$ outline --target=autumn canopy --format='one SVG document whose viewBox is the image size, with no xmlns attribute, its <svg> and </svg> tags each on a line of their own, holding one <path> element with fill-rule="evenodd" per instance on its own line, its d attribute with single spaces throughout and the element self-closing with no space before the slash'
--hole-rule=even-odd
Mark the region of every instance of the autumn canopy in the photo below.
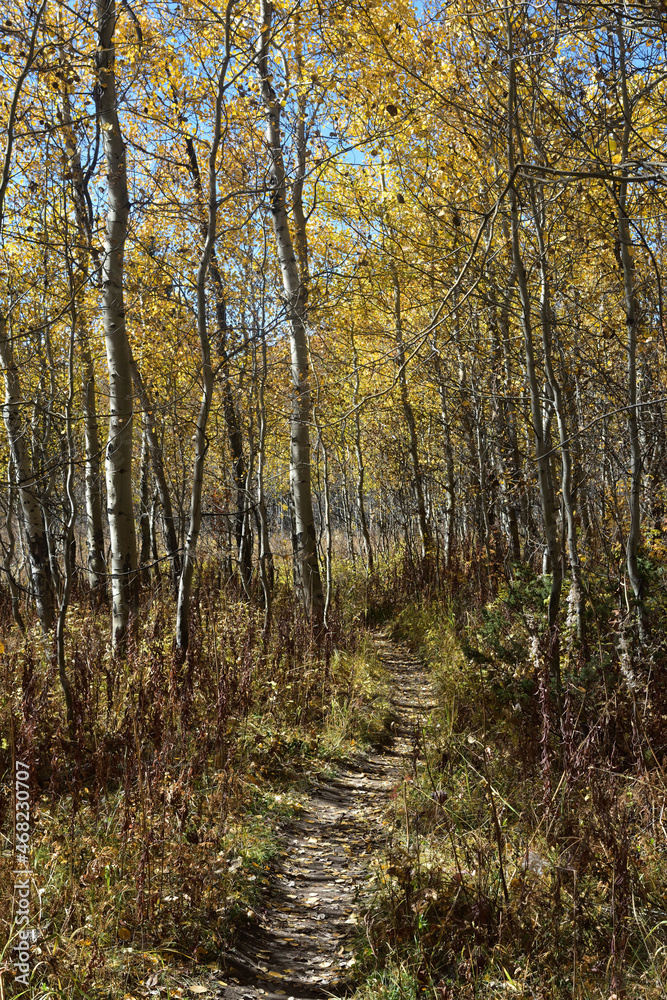
<svg viewBox="0 0 667 1000">
<path fill-rule="evenodd" d="M 216 550 L 249 598 L 256 594 L 270 619 L 276 552 L 287 538 L 296 592 L 316 628 L 326 627 L 336 545 L 372 573 L 378 554 L 400 549 L 423 561 L 427 575 L 481 553 L 489 566 L 523 564 L 549 575 L 548 630 L 584 639 L 588 567 L 620 565 L 640 642 L 645 632 L 645 557 L 662 553 L 665 511 L 663 220 L 665 189 L 665 15 L 660 4 L 520 4 L 479 8 L 463 3 L 160 3 L 100 0 L 95 4 L 15 4 L 2 21 L 3 162 L 0 189 L 0 348 L 4 385 L 3 580 L 18 622 L 27 598 L 46 633 L 63 631 L 71 587 L 82 583 L 110 606 L 112 643 L 122 652 L 143 585 L 169 579 L 177 604 L 177 645 L 187 649 L 193 584 L 200 563 Z"/>
</svg>

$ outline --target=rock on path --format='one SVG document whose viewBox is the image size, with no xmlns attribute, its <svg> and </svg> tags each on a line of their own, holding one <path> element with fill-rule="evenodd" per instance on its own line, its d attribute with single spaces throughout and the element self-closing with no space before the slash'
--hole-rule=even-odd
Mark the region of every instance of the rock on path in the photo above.
<svg viewBox="0 0 667 1000">
<path fill-rule="evenodd" d="M 321 783 L 309 798 L 300 818 L 285 825 L 282 856 L 273 863 L 269 889 L 260 912 L 240 934 L 235 949 L 226 955 L 227 974 L 208 986 L 219 1000 L 318 1000 L 344 995 L 354 978 L 354 960 L 350 939 L 357 923 L 356 900 L 368 877 L 366 856 L 382 836 L 381 820 L 390 792 L 412 766 L 415 729 L 425 722 L 434 705 L 433 691 L 423 665 L 403 647 L 382 634 L 376 637 L 377 651 L 392 677 L 393 695 L 391 701 L 396 717 L 391 742 L 384 751 L 362 755 L 342 768 L 336 778 Z"/>
</svg>

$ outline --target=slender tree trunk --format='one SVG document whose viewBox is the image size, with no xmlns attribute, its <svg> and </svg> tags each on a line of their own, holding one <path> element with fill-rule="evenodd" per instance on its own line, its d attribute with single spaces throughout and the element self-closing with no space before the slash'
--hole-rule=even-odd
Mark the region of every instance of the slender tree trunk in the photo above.
<svg viewBox="0 0 667 1000">
<path fill-rule="evenodd" d="M 354 441 L 357 466 L 357 503 L 368 573 L 372 575 L 374 567 L 373 550 L 366 512 L 364 487 L 365 483 L 365 471 L 361 441 L 361 410 L 362 404 L 359 399 L 360 387 L 359 362 L 358 354 L 354 339 L 354 334 L 352 329 L 350 334 L 354 368 L 354 393 L 353 397 L 354 413 Z"/>
<path fill-rule="evenodd" d="M 488 466 L 487 454 L 488 450 L 485 429 L 481 416 L 481 407 L 476 405 L 475 425 L 476 446 L 478 466 L 479 492 L 479 499 L 481 510 L 481 525 L 483 529 L 483 540 L 488 566 L 491 562 L 491 551 L 490 547 L 491 537 L 491 521 L 489 515 L 489 511 L 493 501 L 489 495 L 487 470 Z M 479 403 L 476 398 L 475 403 Z"/>
<path fill-rule="evenodd" d="M 85 486 L 88 584 L 91 590 L 96 593 L 101 601 L 105 601 L 107 596 L 107 574 L 103 520 L 103 501 L 100 462 L 101 451 L 97 413 L 96 394 L 96 378 L 85 318 L 79 312 L 79 329 L 78 334 L 79 346 L 82 362 L 82 404 L 85 450 L 84 482 Z"/>
<path fill-rule="evenodd" d="M 306 321 L 306 273 L 300 274 L 292 240 L 286 203 L 286 178 L 280 130 L 280 105 L 272 85 L 269 67 L 273 6 L 268 0 L 260 0 L 260 30 L 256 58 L 262 99 L 267 115 L 266 142 L 269 159 L 271 214 L 284 293 L 284 299 L 290 331 L 291 369 L 293 390 L 290 423 L 290 485 L 294 518 L 295 577 L 303 606 L 316 625 L 323 620 L 324 601 L 318 559 L 312 499 L 310 442 L 310 426 L 312 406 Z M 299 245 L 305 248 L 305 229 L 299 230 Z M 295 223 L 299 223 L 298 211 L 294 211 Z M 305 148 L 301 147 L 300 156 L 305 157 Z"/>
<path fill-rule="evenodd" d="M 210 346 L 206 325 L 204 284 L 206 272 L 199 270 L 198 285 L 201 280 L 201 293 L 198 297 L 198 321 L 202 367 L 202 395 L 195 430 L 195 451 L 188 531 L 185 543 L 177 606 L 177 645 L 183 654 L 189 646 L 189 626 L 191 594 L 197 544 L 201 527 L 201 504 L 205 459 L 208 448 L 208 441 L 206 430 L 211 403 L 213 388 L 213 373 L 211 365 Z"/>
<path fill-rule="evenodd" d="M 509 286 L 504 292 L 502 304 L 499 309 L 495 296 L 495 286 L 491 292 L 491 299 L 489 325 L 492 340 L 494 359 L 494 383 L 505 383 L 506 389 L 494 397 L 494 405 L 499 431 L 499 451 L 498 469 L 507 522 L 507 528 L 510 556 L 513 562 L 520 562 L 521 550 L 516 506 L 512 493 L 518 478 L 518 467 L 515 426 L 509 398 L 511 382 L 511 372 L 508 368 L 509 364 L 509 352 L 505 352 L 504 345 L 509 339 L 509 307 L 510 291 L 515 282 L 515 274 L 512 270 Z"/>
<path fill-rule="evenodd" d="M 20 504 L 32 589 L 41 625 L 45 632 L 50 631 L 55 619 L 55 605 L 49 555 L 49 550 L 41 504 L 37 492 L 37 485 L 31 469 L 26 443 L 25 430 L 21 420 L 21 407 L 23 399 L 18 371 L 14 358 L 12 336 L 8 335 L 5 318 L 0 316 L 0 359 L 5 373 L 5 399 L 3 414 L 14 472 L 16 477 L 16 487 Z"/>
<path fill-rule="evenodd" d="M 333 547 L 333 537 L 331 517 L 330 479 L 328 450 L 318 421 L 316 412 L 314 411 L 314 421 L 318 437 L 318 441 L 323 457 L 324 507 L 325 551 L 325 572 L 326 586 L 323 618 L 326 626 L 333 592 L 333 576 L 332 569 Z"/>
<path fill-rule="evenodd" d="M 553 330 L 551 297 L 547 261 L 547 251 L 543 234 L 543 212 L 538 204 L 535 189 L 531 183 L 531 201 L 540 257 L 540 313 L 545 371 L 552 398 L 558 426 L 561 461 L 561 492 L 567 529 L 567 546 L 571 579 L 570 600 L 574 613 L 577 640 L 584 641 L 584 597 L 577 541 L 577 532 L 573 494 L 572 456 L 563 393 L 553 367 Z"/>
<path fill-rule="evenodd" d="M 556 629 L 562 583 L 562 569 L 554 497 L 550 471 L 543 416 L 542 403 L 537 377 L 534 353 L 530 295 L 520 247 L 520 229 L 517 194 L 514 181 L 509 188 L 511 240 L 512 257 L 517 280 L 521 305 L 521 320 L 523 329 L 526 372 L 529 389 L 536 464 L 547 553 L 551 564 L 552 579 L 548 610 L 548 623 L 550 630 Z M 510 15 L 507 11 L 509 64 L 508 125 L 507 129 L 508 163 L 509 175 L 513 175 L 515 162 L 514 147 L 514 131 L 516 127 L 516 79 Z M 554 671 L 558 673 L 558 664 L 554 662 Z"/>
<path fill-rule="evenodd" d="M 65 487 L 66 501 L 67 505 L 64 520 L 63 543 L 63 577 L 56 623 L 56 656 L 59 678 L 63 692 L 66 710 L 66 716 L 71 738 L 74 739 L 76 734 L 76 721 L 74 715 L 74 704 L 70 681 L 67 673 L 65 643 L 65 635 L 74 571 L 74 561 L 72 557 L 77 511 L 77 505 L 74 486 L 75 482 L 76 452 L 73 413 L 75 390 L 74 367 L 75 346 L 77 338 L 78 323 L 76 297 L 74 293 L 75 279 L 70 269 L 70 287 L 72 291 L 72 310 L 70 339 L 68 355 L 68 393 L 65 406 L 65 433 L 67 445 Z"/>
<path fill-rule="evenodd" d="M 156 488 L 153 494 L 150 510 L 150 530 L 151 552 L 152 559 L 154 566 L 154 576 L 157 581 L 161 581 L 161 573 L 157 537 L 157 531 L 158 509 L 160 504 L 159 497 L 159 493 Z"/>
<path fill-rule="evenodd" d="M 162 518 L 167 551 L 170 562 L 170 573 L 173 592 L 178 593 L 181 567 L 181 558 L 170 492 L 165 470 L 163 452 L 158 433 L 154 415 L 155 407 L 139 371 L 134 357 L 130 353 L 130 364 L 133 383 L 143 411 L 143 431 L 142 440 L 147 446 L 154 478 L 162 509 Z"/>
<path fill-rule="evenodd" d="M 91 351 L 88 324 L 85 312 L 84 293 L 91 257 L 98 272 L 101 265 L 98 251 L 93 248 L 92 231 L 92 206 L 87 189 L 76 135 L 72 122 L 68 85 L 63 86 L 63 104 L 62 113 L 69 162 L 76 219 L 81 245 L 78 256 L 79 274 L 74 278 L 78 286 L 74 291 L 77 301 L 77 337 L 82 365 L 82 404 L 85 450 L 84 482 L 85 487 L 88 584 L 101 601 L 107 598 L 107 573 L 104 536 L 102 482 L 100 466 L 101 450 L 97 412 L 95 368 Z"/>
<path fill-rule="evenodd" d="M 622 179 L 618 185 L 617 200 L 617 219 L 619 247 L 622 269 L 626 323 L 626 339 L 628 399 L 627 418 L 630 447 L 630 523 L 626 545 L 626 565 L 636 604 L 640 643 L 645 641 L 645 628 L 643 598 L 644 584 L 638 561 L 638 551 L 641 535 L 640 497 L 642 476 L 642 457 L 637 410 L 637 340 L 640 321 L 636 290 L 634 262 L 631 253 L 632 243 L 627 204 L 628 184 L 627 179 L 628 167 L 624 166 L 621 171 Z M 627 86 L 627 72 L 625 46 L 621 14 L 617 14 L 617 38 L 619 47 L 618 62 L 620 74 L 624 123 L 621 147 L 621 160 L 623 164 L 627 163 L 632 132 L 632 111 Z"/>
<path fill-rule="evenodd" d="M 10 465 L 16 477 L 18 498 L 21 512 L 30 579 L 42 628 L 47 632 L 53 624 L 55 612 L 54 596 L 50 570 L 48 541 L 45 533 L 43 513 L 36 491 L 36 484 L 25 445 L 25 428 L 22 424 L 20 411 L 21 401 L 20 381 L 14 357 L 12 336 L 7 334 L 7 322 L 4 314 L 0 314 L 0 361 L 4 369 L 5 385 L 5 401 L 2 410 L 9 445 Z M 4 222 L 4 205 L 11 174 L 14 140 L 21 92 L 34 63 L 38 36 L 47 0 L 42 0 L 40 8 L 30 11 L 34 19 L 28 44 L 22 54 L 25 58 L 24 65 L 14 84 L 12 97 L 8 105 L 8 114 L 5 129 L 6 139 L 0 178 L 0 232 Z M 10 481 L 9 493 L 10 501 L 12 485 Z"/>
<path fill-rule="evenodd" d="M 102 311 L 109 377 L 109 402 L 110 416 L 106 458 L 107 506 L 111 547 L 112 605 L 112 639 L 115 651 L 123 653 L 131 618 L 137 609 L 137 552 L 132 490 L 133 398 L 129 345 L 125 321 L 124 286 L 124 247 L 127 234 L 129 202 L 127 182 L 126 150 L 120 128 L 117 110 L 118 104 L 115 70 L 115 33 L 116 23 L 115 0 L 97 0 L 98 46 L 95 55 L 97 78 L 95 90 L 107 168 L 108 208 L 102 269 Z"/>
<path fill-rule="evenodd" d="M 213 374 L 207 316 L 206 281 L 216 237 L 218 206 L 217 183 L 217 159 L 223 137 L 223 98 L 226 85 L 226 76 L 230 61 L 231 45 L 231 21 L 235 0 L 229 0 L 225 14 L 225 52 L 217 84 L 212 142 L 208 162 L 208 189 L 206 235 L 197 275 L 197 326 L 200 344 L 201 360 L 202 395 L 195 431 L 195 448 L 193 478 L 190 503 L 188 532 L 185 544 L 178 596 L 176 637 L 177 645 L 182 654 L 186 653 L 189 643 L 190 611 L 191 594 L 196 552 L 201 526 L 201 502 L 203 487 L 205 459 L 209 444 L 206 432 L 213 391 Z"/>
<path fill-rule="evenodd" d="M 209 271 L 214 293 L 217 330 L 215 340 L 220 361 L 217 376 L 222 397 L 223 411 L 232 460 L 232 466 L 236 495 L 236 511 L 234 525 L 239 571 L 246 588 L 252 572 L 252 546 L 249 547 L 249 517 L 246 487 L 248 476 L 243 448 L 243 437 L 236 406 L 234 389 L 231 378 L 227 345 L 228 331 L 224 285 L 214 246 L 210 253 Z M 193 140 L 189 137 L 186 142 L 191 177 L 202 209 L 201 229 L 204 243 L 206 239 L 207 223 L 204 208 L 204 199 L 198 160 Z"/>
<path fill-rule="evenodd" d="M 12 610 L 12 615 L 21 632 L 25 634 L 26 629 L 20 610 L 20 604 L 19 587 L 14 576 L 12 564 L 14 560 L 15 545 L 16 543 L 13 526 L 14 510 L 14 490 L 13 486 L 14 478 L 13 461 L 10 453 L 7 469 L 7 505 L 5 521 L 5 532 L 7 539 L 6 548 L 3 543 L 4 552 L 3 566 L 10 594 Z"/>
<path fill-rule="evenodd" d="M 408 430 L 408 441 L 416 499 L 419 530 L 421 542 L 422 556 L 425 560 L 432 552 L 432 538 L 425 505 L 422 473 L 414 413 L 409 396 L 406 368 L 406 358 L 403 331 L 400 282 L 397 270 L 392 260 L 390 267 L 394 290 L 394 310 L 399 388 L 403 413 Z"/>
<path fill-rule="evenodd" d="M 445 567 L 451 566 L 454 537 L 455 505 L 455 468 L 453 447 L 451 442 L 450 423 L 448 412 L 447 389 L 442 368 L 440 354 L 434 342 L 431 356 L 436 376 L 440 406 L 440 418 L 443 436 L 446 470 L 445 490 L 446 496 L 445 523 Z"/>
<path fill-rule="evenodd" d="M 144 414 L 144 429 L 142 435 L 142 446 L 140 466 L 140 483 L 139 487 L 140 501 L 140 548 L 139 563 L 142 583 L 145 587 L 150 585 L 151 573 L 149 566 L 152 558 L 151 543 L 150 508 L 151 501 L 150 494 L 150 451 L 146 429 L 146 418 Z"/>
<path fill-rule="evenodd" d="M 508 83 L 507 144 L 507 168 L 510 179 L 509 193 L 512 259 L 517 278 L 521 310 L 521 319 L 523 331 L 526 373 L 529 390 L 531 419 L 545 542 L 545 560 L 551 565 L 551 576 L 545 656 L 550 671 L 555 677 L 559 697 L 561 684 L 558 620 L 563 571 L 554 492 L 549 457 L 548 432 L 536 370 L 534 351 L 530 296 L 527 277 L 521 253 L 519 205 L 515 172 L 515 139 L 521 150 L 521 135 L 517 94 L 515 57 L 513 41 L 511 13 L 508 8 L 505 12 L 507 33 L 509 76 Z"/>
<path fill-rule="evenodd" d="M 39 486 L 39 496 L 47 541 L 52 584 L 56 594 L 61 584 L 61 571 L 57 551 L 57 543 L 62 521 L 56 514 L 57 479 L 58 473 L 63 466 L 62 442 L 57 442 L 53 426 L 53 402 L 56 398 L 55 365 L 50 346 L 50 326 L 45 309 L 46 298 L 48 289 L 47 262 L 44 261 L 43 309 L 44 330 L 34 338 L 39 367 L 39 391 L 34 395 L 31 425 L 32 436 L 30 450 L 33 474 Z"/>
<path fill-rule="evenodd" d="M 354 528 L 352 516 L 352 505 L 350 501 L 350 495 L 345 458 L 341 451 L 338 458 L 342 482 L 342 492 L 341 490 L 344 524 L 347 544 L 348 556 L 351 562 L 353 570 L 356 568 L 356 553 L 354 543 Z"/>
<path fill-rule="evenodd" d="M 267 374 L 267 357 L 265 333 L 262 328 L 262 339 L 261 343 L 262 359 L 261 371 L 258 380 L 258 394 L 257 398 L 258 414 L 257 479 L 257 509 L 259 524 L 259 573 L 264 599 L 264 638 L 267 642 L 271 623 L 272 607 L 272 598 L 274 583 L 274 570 L 273 555 L 271 550 L 265 499 L 264 474 L 267 421 L 267 416 L 264 392 Z"/>
<path fill-rule="evenodd" d="M 248 599 L 252 600 L 252 559 L 254 548 L 254 539 L 251 519 L 244 510 L 241 522 L 241 536 L 237 543 L 239 575 L 243 589 Z M 249 401 L 248 440 L 248 454 L 245 480 L 242 493 L 244 508 L 248 507 L 252 504 L 253 490 L 252 486 L 254 474 L 255 453 L 254 446 L 254 423 L 252 393 Z"/>
</svg>

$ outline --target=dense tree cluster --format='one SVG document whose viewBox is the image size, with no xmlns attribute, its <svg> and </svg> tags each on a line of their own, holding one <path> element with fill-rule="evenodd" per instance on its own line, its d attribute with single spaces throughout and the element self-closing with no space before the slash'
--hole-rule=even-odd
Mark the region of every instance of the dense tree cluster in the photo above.
<svg viewBox="0 0 667 1000">
<path fill-rule="evenodd" d="M 547 629 L 585 643 L 585 599 L 598 566 L 618 569 L 639 644 L 645 640 L 645 568 L 664 548 L 666 467 L 663 292 L 666 165 L 665 14 L 660 3 L 519 3 L 479 8 L 463 0 L 448 3 L 176 2 L 16 3 L 3 19 L 1 61 L 4 156 L 0 186 L 0 354 L 4 383 L 2 570 L 20 628 L 28 597 L 46 633 L 55 628 L 61 651 L 70 591 L 77 574 L 112 611 L 112 641 L 122 651 L 141 585 L 167 576 L 178 599 L 178 645 L 187 648 L 193 572 L 216 541 L 248 596 L 258 593 L 270 618 L 275 539 L 287 528 L 292 544 L 295 585 L 314 622 L 326 622 L 335 534 L 372 572 L 379 553 L 403 545 L 435 572 L 478 551 L 491 564 L 532 564 L 550 576 Z"/>
</svg>

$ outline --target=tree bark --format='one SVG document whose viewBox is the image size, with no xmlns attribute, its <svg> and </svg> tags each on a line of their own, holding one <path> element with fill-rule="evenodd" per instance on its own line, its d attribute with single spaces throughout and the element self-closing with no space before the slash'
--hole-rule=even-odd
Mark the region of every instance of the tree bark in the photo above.
<svg viewBox="0 0 667 1000">
<path fill-rule="evenodd" d="M 506 346 L 509 342 L 509 318 L 510 294 L 517 278 L 513 269 L 506 289 L 502 289 L 502 302 L 499 308 L 496 298 L 496 284 L 492 285 L 491 294 L 489 322 L 494 358 L 494 385 L 505 383 L 505 391 L 494 396 L 494 407 L 500 433 L 498 469 L 507 522 L 507 531 L 510 555 L 513 562 L 520 563 L 521 551 L 516 504 L 512 495 L 519 478 L 519 464 L 515 423 L 510 396 L 511 390 L 511 375 L 509 351 Z M 490 267 L 492 282 L 494 277 Z"/>
<path fill-rule="evenodd" d="M 323 461 L 324 507 L 323 517 L 325 533 L 325 574 L 326 586 L 323 619 L 326 626 L 328 622 L 328 615 L 331 604 L 333 589 L 332 563 L 333 559 L 333 537 L 331 519 L 331 508 L 329 462 L 329 456 L 327 446 L 322 434 L 316 412 L 314 412 L 314 421 L 317 433 L 318 443 L 322 451 Z"/>
<path fill-rule="evenodd" d="M 359 399 L 360 388 L 359 359 L 352 328 L 350 334 L 354 368 L 354 384 L 353 395 L 354 417 L 354 442 L 357 467 L 357 503 L 368 573 L 373 574 L 374 562 L 373 550 L 366 512 L 364 487 L 365 483 L 365 469 L 361 441 L 361 412 L 362 404 Z"/>
<path fill-rule="evenodd" d="M 390 267 L 394 291 L 394 312 L 398 378 L 402 409 L 408 431 L 408 443 L 412 469 L 414 489 L 416 498 L 418 523 L 421 543 L 422 558 L 427 559 L 432 550 L 432 537 L 426 511 L 423 486 L 423 478 L 420 460 L 415 418 L 409 395 L 406 367 L 407 363 L 403 335 L 400 282 L 396 267 L 392 260 Z"/>
<path fill-rule="evenodd" d="M 324 599 L 318 561 L 311 486 L 310 428 L 312 406 L 306 321 L 307 275 L 299 271 L 290 229 L 286 203 L 286 176 L 280 132 L 280 104 L 271 83 L 269 67 L 273 6 L 268 0 L 260 0 L 260 29 L 256 58 L 262 99 L 267 116 L 265 137 L 269 161 L 269 174 L 271 214 L 290 333 L 291 369 L 293 390 L 290 420 L 290 485 L 294 518 L 295 577 L 302 605 L 315 624 L 322 623 Z M 305 230 L 299 232 L 299 245 L 304 246 Z"/>
<path fill-rule="evenodd" d="M 71 310 L 71 326 L 68 356 L 68 393 L 65 406 L 65 434 L 67 446 L 65 484 L 66 512 L 64 516 L 63 545 L 63 576 L 56 623 L 56 659 L 59 677 L 65 702 L 67 721 L 71 739 L 76 736 L 76 721 L 74 715 L 74 702 L 66 664 L 65 636 L 68 611 L 75 568 L 73 554 L 77 508 L 74 485 L 75 481 L 76 452 L 73 415 L 75 394 L 74 361 L 78 324 L 76 295 L 74 294 L 75 278 L 70 269 L 70 287 L 72 291 Z"/>
<path fill-rule="evenodd" d="M 515 184 L 513 180 L 509 189 L 510 211 L 511 247 L 514 268 L 516 272 L 521 306 L 521 319 L 523 331 L 526 372 L 529 389 L 534 445 L 546 547 L 552 574 L 548 613 L 549 630 L 555 630 L 558 620 L 560 596 L 562 587 L 562 569 L 553 490 L 551 479 L 542 408 L 542 401 L 537 378 L 534 350 L 530 294 L 521 252 L 518 200 Z M 517 126 L 516 82 L 515 63 L 511 20 L 509 10 L 506 15 L 509 63 L 507 139 L 508 174 L 513 177 L 515 164 L 514 133 Z M 558 662 L 553 662 L 554 671 L 558 674 Z"/>
<path fill-rule="evenodd" d="M 20 413 L 22 398 L 20 379 L 14 357 L 12 337 L 7 332 L 6 320 L 0 315 L 0 359 L 5 372 L 5 398 L 3 414 L 14 472 L 16 476 L 16 487 L 20 504 L 30 573 L 31 585 L 41 625 L 46 633 L 52 628 L 55 618 L 55 601 L 50 567 L 49 550 L 41 504 L 37 492 L 37 485 L 30 466 L 30 461 L 26 445 L 25 429 L 22 423 Z"/>
<path fill-rule="evenodd" d="M 91 352 L 88 326 L 85 311 L 83 290 L 88 277 L 90 257 L 94 261 L 96 269 L 100 268 L 100 254 L 93 248 L 91 212 L 92 208 L 86 185 L 76 136 L 72 123 L 68 88 L 65 84 L 63 92 L 63 104 L 62 115 L 69 161 L 76 221 L 82 246 L 78 255 L 79 274 L 76 279 L 79 286 L 75 292 L 77 299 L 77 337 L 82 364 L 82 404 L 85 450 L 84 482 L 85 487 L 88 583 L 91 590 L 103 601 L 107 596 L 107 574 L 103 519 L 103 502 L 100 463 L 101 452 L 97 411 L 95 368 Z"/>
<path fill-rule="evenodd" d="M 251 576 L 252 558 L 252 546 L 249 547 L 249 517 L 246 484 L 248 476 L 243 448 L 243 437 L 238 416 L 230 370 L 227 343 L 229 328 L 227 324 L 226 303 L 222 276 L 214 246 L 210 253 L 209 271 L 214 293 L 217 330 L 216 335 L 217 352 L 221 359 L 218 374 L 222 395 L 223 411 L 232 460 L 232 466 L 236 495 L 236 509 L 234 525 L 239 571 L 246 587 Z M 197 196 L 203 209 L 203 191 L 197 155 L 193 140 L 188 137 L 186 144 L 191 175 Z M 202 213 L 201 228 L 204 243 L 206 239 L 207 224 L 206 217 Z"/>
<path fill-rule="evenodd" d="M 123 654 L 131 619 L 137 609 L 137 551 L 132 489 L 133 399 L 130 353 L 125 320 L 124 287 L 124 249 L 127 232 L 129 206 L 126 153 L 117 112 L 118 101 L 115 71 L 115 0 L 97 0 L 98 46 L 95 55 L 97 78 L 95 93 L 107 167 L 108 209 L 102 265 L 102 308 L 109 380 L 109 403 L 110 415 L 106 457 L 107 506 L 111 548 L 112 603 L 112 642 L 116 652 Z"/>
<path fill-rule="evenodd" d="M 15 538 L 13 526 L 14 508 L 14 492 L 13 485 L 14 476 L 11 452 L 7 468 L 7 505 L 4 529 L 7 539 L 7 544 L 2 542 L 4 552 L 3 565 L 5 575 L 7 579 L 10 594 L 13 618 L 23 635 L 27 632 L 20 608 L 20 597 L 19 587 L 13 573 L 12 564 L 14 559 L 15 543 Z"/>
<path fill-rule="evenodd" d="M 146 419 L 144 415 L 144 427 L 142 435 L 142 445 L 140 467 L 140 484 L 139 488 L 140 502 L 140 545 L 139 562 L 142 586 L 150 586 L 151 572 L 149 566 L 152 558 L 151 543 L 150 506 L 150 451 L 146 429 Z"/>
<path fill-rule="evenodd" d="M 235 0 L 229 0 L 225 14 L 225 51 L 217 83 L 212 141 L 208 162 L 208 194 L 205 238 L 197 274 L 196 290 L 197 298 L 197 327 L 200 345 L 201 361 L 202 395 L 195 430 L 195 447 L 193 477 L 190 501 L 188 530 L 184 550 L 177 605 L 176 642 L 182 656 L 188 650 L 190 631 L 190 604 L 196 552 L 201 526 L 201 506 L 205 461 L 209 443 L 206 431 L 213 393 L 213 374 L 207 316 L 206 281 L 216 237 L 218 207 L 217 184 L 217 158 L 223 135 L 223 100 L 226 83 L 226 76 L 231 57 L 231 21 Z"/>
<path fill-rule="evenodd" d="M 542 210 L 538 204 L 535 189 L 531 182 L 531 202 L 540 258 L 540 313 L 545 373 L 552 398 L 558 426 L 561 461 L 561 492 L 567 528 L 567 546 L 571 577 L 570 600 L 574 613 L 574 621 L 577 638 L 580 642 L 584 640 L 584 597 L 577 539 L 577 531 L 573 493 L 572 455 L 563 393 L 553 366 L 553 327 L 551 297 L 547 260 L 547 248 L 544 240 Z"/>
<path fill-rule="evenodd" d="M 627 418 L 630 448 L 630 523 L 626 545 L 626 565 L 635 600 L 640 638 L 641 643 L 645 638 L 644 609 L 643 605 L 644 583 L 638 561 L 638 551 L 641 535 L 640 497 L 642 476 L 642 457 L 637 410 L 637 339 L 640 321 L 635 282 L 635 270 L 630 248 L 632 244 L 627 204 L 628 184 L 627 179 L 628 167 L 623 166 L 621 172 L 622 179 L 618 185 L 617 200 L 617 222 L 621 261 L 626 319 L 627 390 L 628 407 Z M 619 66 L 624 124 L 621 146 L 621 163 L 627 163 L 632 132 L 632 110 L 627 85 L 627 73 L 625 45 L 621 15 L 617 14 L 617 37 L 619 48 Z"/>
<path fill-rule="evenodd" d="M 178 592 L 181 568 L 181 560 L 175 520 L 164 464 L 163 451 L 158 435 L 154 414 L 154 404 L 142 378 L 131 351 L 130 352 L 130 365 L 133 383 L 143 411 L 143 439 L 147 445 L 156 486 L 161 504 L 164 533 L 170 565 L 170 576 L 174 593 Z"/>
<path fill-rule="evenodd" d="M 274 583 L 274 566 L 271 548 L 265 499 L 264 472 L 266 444 L 267 416 L 264 391 L 267 375 L 267 357 L 265 333 L 262 328 L 261 351 L 262 362 L 258 380 L 258 392 L 257 399 L 258 421 L 257 466 L 256 482 L 257 486 L 257 513 L 259 525 L 259 573 L 264 602 L 264 623 L 263 632 L 265 644 L 267 642 L 271 624 L 272 608 L 272 599 Z"/>
</svg>

